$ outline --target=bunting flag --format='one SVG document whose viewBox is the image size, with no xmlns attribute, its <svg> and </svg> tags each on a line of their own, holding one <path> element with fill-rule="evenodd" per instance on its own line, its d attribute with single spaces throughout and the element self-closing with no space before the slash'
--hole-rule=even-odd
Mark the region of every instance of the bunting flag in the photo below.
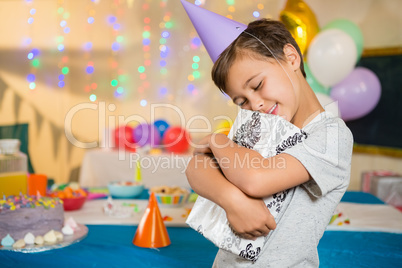
<svg viewBox="0 0 402 268">
<path fill-rule="evenodd" d="M 4 96 L 7 90 L 11 90 L 13 93 L 13 100 L 14 104 L 13 111 L 16 121 L 16 122 L 20 121 L 20 111 L 21 105 L 29 105 L 33 111 L 34 119 L 34 123 L 37 129 L 35 135 L 37 137 L 38 137 L 43 126 L 44 121 L 49 124 L 51 132 L 51 141 L 53 144 L 53 153 L 55 161 L 60 147 L 60 142 L 64 132 L 64 128 L 58 126 L 54 123 L 48 120 L 42 115 L 38 109 L 28 102 L 23 103 L 24 99 L 10 88 L 6 82 L 0 77 L 0 109 L 3 101 L 4 100 Z M 71 142 L 67 141 L 67 161 L 70 162 L 74 146 Z M 85 138 L 81 138 L 81 140 L 85 140 Z"/>
<path fill-rule="evenodd" d="M 18 94 L 14 94 L 14 114 L 16 122 L 18 122 L 19 117 L 19 113 L 21 104 L 21 98 Z"/>
<path fill-rule="evenodd" d="M 63 132 L 63 129 L 56 126 L 55 124 L 51 123 L 50 122 L 51 133 L 52 131 L 53 143 L 53 149 L 54 157 L 57 158 L 58 146 L 59 141 Z"/>
<path fill-rule="evenodd" d="M 2 103 L 1 102 L 4 98 L 4 95 L 6 90 L 8 86 L 4 81 L 0 78 L 0 107 Z"/>
<path fill-rule="evenodd" d="M 34 112 L 36 127 L 36 134 L 38 137 L 42 126 L 43 121 L 43 117 L 39 112 L 38 110 L 34 108 Z"/>
<path fill-rule="evenodd" d="M 70 162 L 73 148 L 75 146 L 70 142 L 68 140 L 67 145 L 67 161 Z"/>
</svg>

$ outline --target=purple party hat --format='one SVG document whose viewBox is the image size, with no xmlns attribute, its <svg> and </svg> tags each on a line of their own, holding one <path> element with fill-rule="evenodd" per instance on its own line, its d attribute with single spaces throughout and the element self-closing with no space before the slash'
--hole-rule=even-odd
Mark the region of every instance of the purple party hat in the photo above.
<svg viewBox="0 0 402 268">
<path fill-rule="evenodd" d="M 180 0 L 203 43 L 213 62 L 215 62 L 223 51 L 248 27 L 243 24 L 199 7 L 184 0 Z"/>
</svg>

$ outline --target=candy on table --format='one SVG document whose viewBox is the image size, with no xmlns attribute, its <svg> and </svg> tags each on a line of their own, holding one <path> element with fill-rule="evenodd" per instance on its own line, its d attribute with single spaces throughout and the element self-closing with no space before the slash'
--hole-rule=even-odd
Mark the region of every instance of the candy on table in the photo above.
<svg viewBox="0 0 402 268">
<path fill-rule="evenodd" d="M 74 219 L 71 217 L 69 217 L 69 218 L 65 220 L 64 225 L 64 226 L 68 226 L 72 228 L 73 230 L 77 230 L 78 228 L 78 226 Z"/>
<path fill-rule="evenodd" d="M 42 245 L 44 244 L 44 240 L 43 236 L 39 236 L 41 235 L 37 236 L 36 235 L 34 242 L 36 245 Z"/>
<path fill-rule="evenodd" d="M 44 235 L 44 241 L 48 243 L 55 243 L 57 240 L 57 238 L 54 230 L 52 230 L 48 232 Z"/>
<path fill-rule="evenodd" d="M 163 217 L 163 221 L 172 221 L 173 219 L 173 218 L 167 215 Z"/>
<path fill-rule="evenodd" d="M 62 229 L 62 233 L 65 235 L 72 235 L 74 234 L 74 230 L 68 225 L 64 226 Z"/>
<path fill-rule="evenodd" d="M 31 233 L 30 232 L 26 234 L 24 238 L 25 243 L 28 245 L 34 244 L 35 240 L 35 236 Z"/>
<path fill-rule="evenodd" d="M 104 213 L 109 216 L 119 218 L 126 218 L 131 217 L 133 212 L 138 213 L 140 212 L 138 205 L 134 203 L 130 203 L 124 202 L 121 204 L 115 204 L 111 196 L 109 196 L 107 200 L 104 204 L 103 209 Z"/>
<path fill-rule="evenodd" d="M 138 213 L 139 212 L 139 208 L 137 204 L 133 203 L 129 203 L 123 202 L 122 205 L 124 207 L 132 207 L 134 212 Z"/>
<path fill-rule="evenodd" d="M 18 240 L 12 245 L 14 249 L 15 248 L 21 248 L 25 247 L 26 244 L 25 243 L 24 239 L 20 239 Z"/>
<path fill-rule="evenodd" d="M 12 246 L 15 242 L 15 241 L 8 233 L 7 236 L 4 237 L 1 241 L 1 245 L 5 247 L 7 247 Z"/>
<path fill-rule="evenodd" d="M 344 213 L 340 212 L 337 210 L 333 216 L 331 218 L 329 224 L 333 225 L 337 225 L 340 226 L 344 224 L 350 224 L 350 220 Z"/>
<path fill-rule="evenodd" d="M 58 241 L 62 241 L 64 236 L 63 235 L 62 233 L 58 231 L 54 231 L 55 237 L 56 235 L 56 240 Z"/>
</svg>

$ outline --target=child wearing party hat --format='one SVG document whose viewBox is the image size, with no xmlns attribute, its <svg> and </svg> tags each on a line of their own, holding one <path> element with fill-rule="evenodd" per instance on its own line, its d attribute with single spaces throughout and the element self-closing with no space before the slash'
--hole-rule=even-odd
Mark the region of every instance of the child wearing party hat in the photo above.
<svg viewBox="0 0 402 268">
<path fill-rule="evenodd" d="M 208 135 L 200 141 L 186 170 L 187 179 L 194 191 L 224 209 L 226 218 L 236 237 L 230 244 L 220 248 L 214 262 L 215 267 L 319 267 L 317 246 L 333 213 L 349 184 L 353 138 L 351 132 L 340 118 L 324 110 L 305 78 L 302 55 L 296 42 L 281 22 L 264 19 L 255 21 L 246 26 L 181 0 L 183 5 L 214 63 L 212 77 L 217 87 L 231 98 L 243 110 L 253 111 L 251 119 L 236 130 L 233 140 L 224 134 L 216 133 Z M 264 118 L 286 121 L 301 132 L 277 144 L 275 157 L 265 158 L 252 147 L 264 138 L 261 132 L 261 123 Z M 256 240 L 262 237 L 264 241 L 263 247 L 254 248 L 251 241 L 237 256 L 230 247 L 239 247 L 241 239 Z M 268 196 L 275 196 L 274 201 L 268 205 L 262 199 Z M 277 216 L 272 216 L 272 207 L 276 207 Z M 201 224 L 198 228 L 202 234 L 204 230 Z M 205 213 L 215 213 L 211 209 Z M 277 127 L 278 133 L 283 130 Z"/>
</svg>

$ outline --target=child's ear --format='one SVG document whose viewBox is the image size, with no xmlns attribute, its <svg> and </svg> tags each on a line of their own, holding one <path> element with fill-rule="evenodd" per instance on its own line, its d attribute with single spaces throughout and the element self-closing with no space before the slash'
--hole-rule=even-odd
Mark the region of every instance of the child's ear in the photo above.
<svg viewBox="0 0 402 268">
<path fill-rule="evenodd" d="M 288 63 L 289 63 L 293 70 L 295 71 L 300 68 L 300 63 L 301 61 L 300 56 L 295 48 L 290 44 L 286 44 L 284 47 L 284 54 Z"/>
</svg>

